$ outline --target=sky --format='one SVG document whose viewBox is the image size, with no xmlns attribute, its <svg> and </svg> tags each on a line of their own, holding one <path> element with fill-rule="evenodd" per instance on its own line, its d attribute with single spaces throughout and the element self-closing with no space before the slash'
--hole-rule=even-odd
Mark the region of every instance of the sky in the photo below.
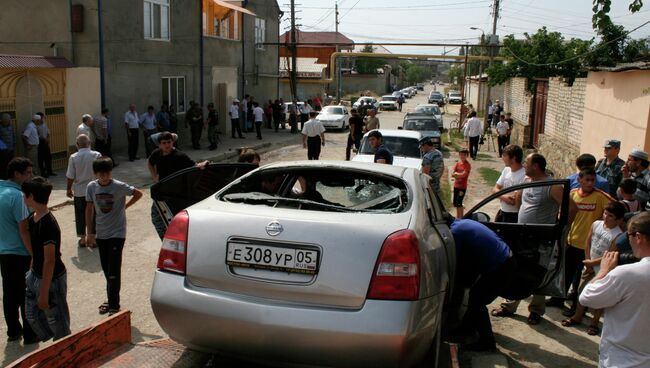
<svg viewBox="0 0 650 368">
<path fill-rule="evenodd" d="M 492 7 L 495 0 L 338 0 L 340 21 L 339 31 L 356 42 L 467 43 L 477 42 L 483 30 L 488 35 L 492 29 Z M 568 39 L 572 38 L 589 39 L 596 37 L 591 25 L 592 9 L 592 0 L 501 0 L 496 34 L 501 38 L 512 33 L 518 38 L 523 38 L 523 32 L 534 33 L 544 25 L 551 31 L 559 31 Z M 335 31 L 334 0 L 295 0 L 299 27 L 302 31 Z M 632 0 L 612 0 L 612 8 L 609 14 L 613 21 L 630 30 L 650 20 L 650 3 L 639 12 L 631 14 L 627 7 Z M 442 47 L 387 46 L 393 53 L 438 54 L 444 51 Z M 282 0 L 277 2 L 285 13 L 280 28 L 281 34 L 289 29 L 289 0 Z M 650 38 L 650 23 L 631 34 L 632 38 Z M 480 30 L 470 30 L 475 27 Z"/>
</svg>

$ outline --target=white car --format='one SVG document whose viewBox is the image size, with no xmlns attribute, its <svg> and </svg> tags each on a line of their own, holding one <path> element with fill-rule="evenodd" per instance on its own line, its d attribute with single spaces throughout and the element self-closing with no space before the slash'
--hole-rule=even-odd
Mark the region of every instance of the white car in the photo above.
<svg viewBox="0 0 650 368">
<path fill-rule="evenodd" d="M 346 107 L 338 105 L 331 105 L 323 107 L 316 119 L 321 122 L 326 129 L 339 129 L 344 130 L 349 127 L 349 118 L 350 116 Z"/>
<path fill-rule="evenodd" d="M 352 107 L 354 108 L 358 108 L 361 106 L 361 102 L 364 102 L 365 105 L 369 104 L 373 106 L 374 108 L 378 109 L 379 105 L 377 100 L 373 97 L 369 96 L 362 96 L 364 97 L 360 97 L 357 101 L 356 100 Z"/>
<path fill-rule="evenodd" d="M 423 136 L 420 131 L 408 130 L 394 130 L 380 129 L 379 131 L 383 137 L 383 142 L 393 155 L 393 165 L 411 168 L 420 169 L 422 160 L 419 145 L 419 141 Z M 367 162 L 374 163 L 374 150 L 370 145 L 368 141 L 368 132 L 363 137 L 359 151 L 352 161 Z"/>
<path fill-rule="evenodd" d="M 398 105 L 397 101 L 398 97 L 391 95 L 384 95 L 386 96 L 382 96 L 380 101 L 379 102 L 379 109 L 382 110 L 396 110 L 398 109 Z"/>
<path fill-rule="evenodd" d="M 462 97 L 460 92 L 456 91 L 449 91 L 448 94 L 447 99 L 449 104 L 462 104 Z"/>
</svg>

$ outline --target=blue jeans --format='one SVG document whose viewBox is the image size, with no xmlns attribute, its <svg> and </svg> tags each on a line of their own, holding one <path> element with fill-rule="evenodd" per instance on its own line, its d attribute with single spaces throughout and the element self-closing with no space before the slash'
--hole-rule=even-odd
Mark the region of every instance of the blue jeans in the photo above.
<svg viewBox="0 0 650 368">
<path fill-rule="evenodd" d="M 41 279 L 30 270 L 26 276 L 26 297 L 25 295 L 26 317 L 28 322 L 40 341 L 46 341 L 52 338 L 56 340 L 66 336 L 70 334 L 70 316 L 66 297 L 67 291 L 67 276 L 66 272 L 53 278 L 50 286 L 48 299 L 50 307 L 48 310 L 41 310 L 38 306 L 38 300 L 40 292 Z"/>
</svg>

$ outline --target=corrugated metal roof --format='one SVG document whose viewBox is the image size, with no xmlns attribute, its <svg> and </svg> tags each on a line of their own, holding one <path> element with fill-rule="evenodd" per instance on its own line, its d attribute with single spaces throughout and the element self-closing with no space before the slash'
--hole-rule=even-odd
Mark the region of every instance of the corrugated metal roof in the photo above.
<svg viewBox="0 0 650 368">
<path fill-rule="evenodd" d="M 0 68 L 22 68 L 20 69 L 29 68 L 71 68 L 76 66 L 66 59 L 62 57 L 31 55 L 16 55 L 0 54 Z"/>
<path fill-rule="evenodd" d="M 319 64 L 315 62 L 319 59 L 317 58 L 303 58 L 299 57 L 297 60 L 297 68 L 296 72 L 302 77 L 320 77 L 323 71 L 327 66 L 326 64 Z M 288 73 L 289 68 L 287 67 L 291 65 L 291 59 L 284 58 L 280 58 L 280 73 L 284 75 Z"/>
</svg>

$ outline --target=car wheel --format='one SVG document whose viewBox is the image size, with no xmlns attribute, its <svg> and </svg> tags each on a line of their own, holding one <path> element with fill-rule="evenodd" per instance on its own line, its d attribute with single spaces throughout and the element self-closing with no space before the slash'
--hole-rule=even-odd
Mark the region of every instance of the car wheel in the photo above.
<svg viewBox="0 0 650 368">
<path fill-rule="evenodd" d="M 341 127 L 341 131 L 345 131 L 346 127 L 345 120 L 343 120 L 342 123 Z"/>
</svg>

